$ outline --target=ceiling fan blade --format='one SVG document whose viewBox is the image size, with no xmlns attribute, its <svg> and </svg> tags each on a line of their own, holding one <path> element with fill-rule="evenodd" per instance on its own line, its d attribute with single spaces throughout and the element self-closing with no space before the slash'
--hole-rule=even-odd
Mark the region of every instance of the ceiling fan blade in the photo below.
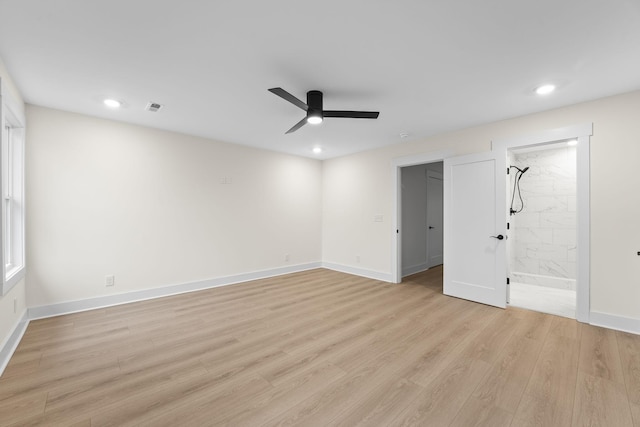
<svg viewBox="0 0 640 427">
<path fill-rule="evenodd" d="M 307 123 L 307 118 L 305 117 L 295 125 L 284 134 L 286 134 L 293 133 Z"/>
<path fill-rule="evenodd" d="M 271 92 L 295 105 L 305 111 L 307 111 L 308 107 L 305 103 L 294 96 L 280 87 L 275 88 L 267 89 Z"/>
<path fill-rule="evenodd" d="M 323 111 L 323 117 L 344 118 L 356 118 L 375 119 L 379 117 L 379 112 L 354 111 Z"/>
</svg>

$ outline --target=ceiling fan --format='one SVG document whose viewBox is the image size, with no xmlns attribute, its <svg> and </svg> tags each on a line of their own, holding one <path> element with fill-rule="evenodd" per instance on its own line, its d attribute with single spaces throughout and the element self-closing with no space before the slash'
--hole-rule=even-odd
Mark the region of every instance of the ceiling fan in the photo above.
<svg viewBox="0 0 640 427">
<path fill-rule="evenodd" d="M 268 89 L 268 90 L 278 96 L 288 101 L 306 112 L 306 117 L 301 120 L 285 133 L 288 134 L 294 132 L 307 123 L 314 124 L 318 124 L 322 122 L 324 118 L 356 118 L 375 119 L 379 116 L 379 112 L 357 111 L 327 110 L 323 110 L 323 95 L 321 91 L 313 90 L 307 92 L 307 102 L 306 104 L 280 87 Z"/>
</svg>

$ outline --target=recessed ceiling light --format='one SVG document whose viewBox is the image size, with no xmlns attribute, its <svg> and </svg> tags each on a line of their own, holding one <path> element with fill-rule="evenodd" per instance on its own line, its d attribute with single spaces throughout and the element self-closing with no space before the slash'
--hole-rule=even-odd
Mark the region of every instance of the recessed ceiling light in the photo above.
<svg viewBox="0 0 640 427">
<path fill-rule="evenodd" d="M 567 145 L 572 146 L 576 146 L 578 144 L 578 140 L 576 139 L 572 139 L 574 140 L 569 140 L 567 143 Z"/>
<path fill-rule="evenodd" d="M 551 84 L 548 84 L 537 87 L 535 91 L 538 95 L 544 95 L 552 93 L 556 88 L 556 86 Z"/>
<path fill-rule="evenodd" d="M 314 147 L 312 151 L 316 154 L 320 154 L 322 152 L 322 148 L 320 147 Z"/>
<path fill-rule="evenodd" d="M 103 101 L 106 106 L 112 108 L 118 108 L 123 104 L 119 101 L 114 99 L 106 99 Z"/>
</svg>

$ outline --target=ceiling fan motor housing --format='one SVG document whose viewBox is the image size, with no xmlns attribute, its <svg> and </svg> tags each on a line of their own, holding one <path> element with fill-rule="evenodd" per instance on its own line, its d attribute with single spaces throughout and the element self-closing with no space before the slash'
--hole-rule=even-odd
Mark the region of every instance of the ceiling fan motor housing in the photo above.
<svg viewBox="0 0 640 427">
<path fill-rule="evenodd" d="M 323 116 L 323 95 L 321 91 L 313 90 L 307 92 L 307 107 L 308 105 L 307 113 L 307 117 L 315 116 L 322 118 Z"/>
</svg>

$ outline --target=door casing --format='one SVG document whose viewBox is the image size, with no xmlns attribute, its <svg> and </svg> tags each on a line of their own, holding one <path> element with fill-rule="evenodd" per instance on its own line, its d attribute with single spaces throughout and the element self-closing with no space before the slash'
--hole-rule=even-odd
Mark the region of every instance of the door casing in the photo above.
<svg viewBox="0 0 640 427">
<path fill-rule="evenodd" d="M 443 174 L 439 173 L 435 171 L 427 170 L 427 182 L 426 186 L 427 190 L 426 201 L 427 199 L 427 251 L 427 263 L 428 269 L 443 263 L 443 240 L 444 236 L 443 225 Z"/>
</svg>

